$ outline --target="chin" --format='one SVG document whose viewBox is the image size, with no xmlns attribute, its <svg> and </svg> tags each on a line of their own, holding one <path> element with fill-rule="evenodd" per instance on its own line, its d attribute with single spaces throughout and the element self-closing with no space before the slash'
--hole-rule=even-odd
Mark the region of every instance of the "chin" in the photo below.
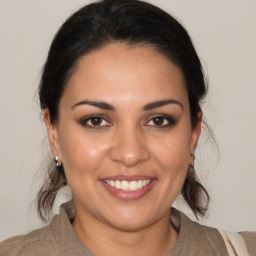
<svg viewBox="0 0 256 256">
<path fill-rule="evenodd" d="M 149 215 L 144 212 L 140 211 L 137 209 L 137 211 L 131 209 L 125 210 L 115 212 L 115 214 L 112 210 L 111 216 L 110 214 L 109 218 L 104 219 L 107 221 L 108 225 L 120 230 L 127 231 L 132 231 L 139 230 L 151 225 L 151 224 L 155 222 L 157 218 L 155 219 L 153 218 L 152 213 L 148 216 Z"/>
<path fill-rule="evenodd" d="M 145 221 L 145 219 L 142 220 L 138 219 L 129 219 L 125 218 L 121 219 L 118 218 L 118 220 L 116 219 L 110 222 L 109 221 L 109 225 L 119 230 L 124 231 L 134 231 L 142 229 L 150 225 L 150 224 Z"/>
</svg>

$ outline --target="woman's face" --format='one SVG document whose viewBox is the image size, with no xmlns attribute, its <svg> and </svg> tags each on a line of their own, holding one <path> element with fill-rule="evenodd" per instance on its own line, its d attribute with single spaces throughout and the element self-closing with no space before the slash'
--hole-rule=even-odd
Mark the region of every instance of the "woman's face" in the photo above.
<svg viewBox="0 0 256 256">
<path fill-rule="evenodd" d="M 53 152 L 63 164 L 68 182 L 71 188 L 78 216 L 86 216 L 92 220 L 120 229 L 129 229 L 133 230 L 145 227 L 159 220 L 164 216 L 169 213 L 171 205 L 181 190 L 186 174 L 188 166 L 192 161 L 191 154 L 195 149 L 200 130 L 200 121 L 195 129 L 191 128 L 188 97 L 183 76 L 179 68 L 162 55 L 149 46 L 128 46 L 124 44 L 110 44 L 81 58 L 75 71 L 68 83 L 59 105 L 59 123 L 55 126 L 49 123 L 49 111 L 45 111 L 45 119 L 48 126 L 49 138 Z"/>
</svg>

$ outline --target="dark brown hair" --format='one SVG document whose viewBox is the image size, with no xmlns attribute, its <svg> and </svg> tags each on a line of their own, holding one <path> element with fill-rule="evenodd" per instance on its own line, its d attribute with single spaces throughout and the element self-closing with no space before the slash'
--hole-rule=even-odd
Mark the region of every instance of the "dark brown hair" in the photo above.
<svg viewBox="0 0 256 256">
<path fill-rule="evenodd" d="M 201 111 L 200 102 L 206 94 L 207 88 L 201 64 L 189 35 L 182 25 L 173 17 L 159 8 L 148 3 L 136 0 L 104 0 L 87 5 L 72 15 L 61 27 L 55 36 L 50 48 L 47 59 L 45 63 L 39 88 L 39 94 L 41 109 L 49 108 L 51 122 L 55 125 L 58 121 L 58 110 L 59 102 L 68 80 L 72 73 L 79 59 L 84 55 L 103 46 L 113 42 L 121 42 L 130 45 L 149 45 L 154 47 L 158 51 L 163 54 L 181 69 L 185 78 L 190 107 L 190 113 L 192 128 L 194 128 L 198 120 L 198 115 Z M 48 174 L 48 178 L 38 193 L 37 202 L 37 208 L 40 216 L 43 220 L 52 209 L 58 190 L 66 185 L 65 171 L 63 167 L 49 167 Z M 207 192 L 199 182 L 193 170 L 190 167 L 181 192 L 185 200 L 196 216 L 205 214 L 208 205 L 209 197 Z"/>
</svg>

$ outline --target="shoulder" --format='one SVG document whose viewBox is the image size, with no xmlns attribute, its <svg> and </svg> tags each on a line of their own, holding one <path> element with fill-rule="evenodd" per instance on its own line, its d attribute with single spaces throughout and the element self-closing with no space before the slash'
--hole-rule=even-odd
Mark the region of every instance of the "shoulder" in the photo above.
<svg viewBox="0 0 256 256">
<path fill-rule="evenodd" d="M 239 233 L 243 239 L 246 245 L 249 255 L 256 255 L 256 232 L 250 232 L 246 231 L 248 232 L 239 232 Z"/>
<path fill-rule="evenodd" d="M 230 249 L 233 253 L 234 249 L 239 249 L 239 251 L 246 252 L 240 255 L 245 255 L 256 256 L 256 232 L 239 232 L 241 233 L 228 232 L 214 228 L 202 225 L 197 222 L 193 221 L 181 212 L 175 210 L 173 215 L 179 215 L 176 219 L 171 216 L 171 221 L 174 220 L 174 224 L 180 231 L 178 241 L 182 239 L 180 242 L 180 247 L 187 248 L 184 254 L 180 253 L 176 255 L 186 255 L 192 251 L 193 251 L 194 255 L 229 255 Z M 186 243 L 183 242 L 186 241 Z"/>
<path fill-rule="evenodd" d="M 203 225 L 196 221 L 194 221 L 189 218 L 183 213 L 175 209 L 175 213 L 178 214 L 180 220 L 181 232 L 184 228 L 186 231 L 187 235 L 189 235 L 189 237 L 198 237 L 199 240 L 202 241 L 202 238 L 206 243 L 207 241 L 212 244 L 221 243 L 223 239 L 218 229 L 211 227 Z"/>
<path fill-rule="evenodd" d="M 233 255 L 256 256 L 256 232 L 247 232 L 249 231 L 241 232 L 234 232 L 226 231 L 206 226 L 198 224 L 199 229 L 200 229 L 208 241 L 213 244 L 217 247 L 223 247 L 223 241 L 225 245 L 225 249 L 228 251 L 229 255 Z"/>
<path fill-rule="evenodd" d="M 177 221 L 174 225 L 179 230 L 179 234 L 174 255 L 206 255 L 210 256 L 223 255 L 228 255 L 226 247 L 221 235 L 217 229 L 209 227 L 202 225 L 197 222 L 190 220 L 186 215 L 179 211 L 175 210 L 170 218 L 173 226 L 173 220 Z M 174 215 L 177 215 L 178 218 L 174 219 Z"/>
<path fill-rule="evenodd" d="M 34 255 L 56 255 L 56 251 L 58 251 L 57 244 L 55 240 L 54 235 L 52 228 L 52 223 L 45 227 L 35 230 L 25 235 L 17 236 L 8 239 L 0 243 L 0 256 L 14 256 L 19 255 L 23 256 Z"/>
<path fill-rule="evenodd" d="M 75 213 L 72 201 L 70 201 L 60 206 L 60 212 L 54 216 L 50 224 L 44 228 L 38 229 L 26 235 L 13 237 L 6 240 L 0 244 L 0 256 L 46 256 L 55 256 L 64 255 L 68 256 L 79 255 L 93 255 L 84 245 L 80 239 L 77 236 L 74 230 L 73 230 L 71 222 L 73 218 Z"/>
<path fill-rule="evenodd" d="M 226 231 L 218 229 L 209 228 L 209 227 L 202 226 L 203 231 L 204 230 L 205 234 L 212 238 L 210 239 L 213 241 L 217 238 L 216 233 L 214 236 L 213 229 L 221 235 L 221 241 L 222 239 L 225 243 L 226 248 L 229 253 L 229 255 L 237 255 L 252 256 L 256 256 L 256 232 L 238 232 L 240 233 L 234 232 Z"/>
</svg>

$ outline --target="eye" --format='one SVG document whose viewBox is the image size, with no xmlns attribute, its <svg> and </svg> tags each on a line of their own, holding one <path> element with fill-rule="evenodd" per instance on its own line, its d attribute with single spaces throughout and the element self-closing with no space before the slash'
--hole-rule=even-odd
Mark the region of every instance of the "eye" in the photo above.
<svg viewBox="0 0 256 256">
<path fill-rule="evenodd" d="M 109 126 L 111 125 L 104 117 L 100 116 L 89 116 L 91 117 L 87 117 L 87 118 L 82 120 L 81 123 L 82 125 L 92 129 L 99 129 L 103 127 Z"/>
<path fill-rule="evenodd" d="M 158 116 L 151 117 L 149 121 L 145 124 L 148 126 L 154 126 L 159 128 L 163 128 L 171 126 L 174 126 L 176 124 L 176 120 L 172 117 L 168 115 L 156 115 Z"/>
</svg>

